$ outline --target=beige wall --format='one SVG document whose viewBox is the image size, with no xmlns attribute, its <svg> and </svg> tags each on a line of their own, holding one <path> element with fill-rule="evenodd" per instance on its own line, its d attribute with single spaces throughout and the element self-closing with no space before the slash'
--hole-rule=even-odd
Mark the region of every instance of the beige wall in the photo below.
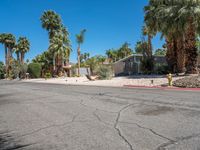
<svg viewBox="0 0 200 150">
<path fill-rule="evenodd" d="M 124 62 L 118 62 L 114 64 L 113 65 L 114 74 L 117 75 L 124 72 L 125 64 Z"/>
</svg>

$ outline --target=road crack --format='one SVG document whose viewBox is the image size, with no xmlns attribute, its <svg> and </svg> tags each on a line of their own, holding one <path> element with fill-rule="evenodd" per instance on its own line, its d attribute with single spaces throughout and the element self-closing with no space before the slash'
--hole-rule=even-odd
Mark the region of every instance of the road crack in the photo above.
<svg viewBox="0 0 200 150">
<path fill-rule="evenodd" d="M 130 150 L 134 150 L 133 147 L 126 137 L 124 135 L 123 136 L 121 131 L 119 127 L 118 129 L 118 124 L 120 119 L 121 113 L 129 107 L 134 105 L 135 104 L 130 104 L 124 107 L 119 111 L 115 122 L 114 127 L 117 131 L 119 136 L 123 139 L 126 144 L 127 142 L 128 147 L 129 145 Z"/>
<path fill-rule="evenodd" d="M 80 114 L 77 114 L 73 116 L 71 121 L 63 123 L 64 124 L 55 124 L 43 127 L 44 128 L 40 128 L 31 132 L 18 136 L 17 138 L 19 138 L 27 136 L 32 135 L 36 133 L 41 132 L 43 130 L 44 130 L 55 127 L 60 127 L 64 126 L 68 124 L 70 124 L 74 122 L 78 122 L 80 121 L 75 121 L 75 120 L 78 116 Z"/>
<path fill-rule="evenodd" d="M 111 126 L 112 124 L 106 122 L 101 119 L 99 115 L 98 115 L 95 113 L 99 110 L 96 109 L 93 113 L 93 116 L 95 116 L 99 122 L 100 122 L 106 125 Z"/>
<path fill-rule="evenodd" d="M 193 134 L 188 136 L 176 138 L 176 140 L 167 142 L 168 143 L 165 143 L 158 147 L 156 150 L 165 150 L 166 148 L 167 147 L 171 145 L 178 144 L 178 143 L 183 141 L 186 140 L 187 140 L 198 137 L 200 136 L 200 133 L 196 133 L 198 134 Z"/>
<path fill-rule="evenodd" d="M 149 131 L 153 134 L 167 140 L 171 142 L 175 142 L 175 141 L 163 135 L 162 135 L 150 128 L 145 127 L 140 125 L 137 123 L 130 122 L 132 123 L 126 122 L 120 122 L 118 123 L 131 124 L 136 125 L 138 127 L 142 129 L 144 129 Z"/>
</svg>

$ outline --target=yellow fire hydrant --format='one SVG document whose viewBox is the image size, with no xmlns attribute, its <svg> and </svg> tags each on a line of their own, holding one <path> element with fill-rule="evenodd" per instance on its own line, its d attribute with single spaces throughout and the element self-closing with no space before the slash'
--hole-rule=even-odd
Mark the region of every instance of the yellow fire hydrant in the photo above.
<svg viewBox="0 0 200 150">
<path fill-rule="evenodd" d="M 170 72 L 167 76 L 168 81 L 168 85 L 171 86 L 172 86 L 172 74 Z"/>
</svg>

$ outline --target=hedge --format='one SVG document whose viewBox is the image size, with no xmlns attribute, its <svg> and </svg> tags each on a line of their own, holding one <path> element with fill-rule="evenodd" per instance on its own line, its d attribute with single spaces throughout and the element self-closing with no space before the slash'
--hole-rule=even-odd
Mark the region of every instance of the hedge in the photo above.
<svg viewBox="0 0 200 150">
<path fill-rule="evenodd" d="M 42 68 L 41 64 L 37 63 L 30 63 L 28 66 L 28 73 L 29 73 L 31 78 L 37 78 L 41 77 L 41 74 Z"/>
</svg>

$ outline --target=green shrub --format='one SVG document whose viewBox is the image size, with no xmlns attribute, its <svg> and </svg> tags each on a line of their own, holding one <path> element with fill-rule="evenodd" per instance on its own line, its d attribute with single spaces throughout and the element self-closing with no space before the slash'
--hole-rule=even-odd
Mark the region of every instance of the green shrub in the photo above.
<svg viewBox="0 0 200 150">
<path fill-rule="evenodd" d="M 10 62 L 9 71 L 8 76 L 10 79 L 14 79 L 19 77 L 19 75 L 21 68 L 20 70 L 20 65 L 18 61 L 14 59 L 13 58 Z"/>
<path fill-rule="evenodd" d="M 30 77 L 35 78 L 39 78 L 41 75 L 42 67 L 40 63 L 30 63 L 28 66 L 28 72 L 30 75 Z"/>
<path fill-rule="evenodd" d="M 20 64 L 19 68 L 20 66 L 20 78 L 25 78 L 26 77 L 27 69 L 28 71 L 28 66 L 25 62 L 24 64 Z"/>
<path fill-rule="evenodd" d="M 155 67 L 155 72 L 158 74 L 162 74 L 160 75 L 164 74 L 168 74 L 170 72 L 169 69 L 168 65 L 164 64 L 156 64 Z"/>
<path fill-rule="evenodd" d="M 149 74 L 153 73 L 154 63 L 152 58 L 144 58 L 141 62 L 141 69 L 144 74 Z"/>
<path fill-rule="evenodd" d="M 48 79 L 52 77 L 50 72 L 47 72 L 45 75 L 45 79 Z"/>
<path fill-rule="evenodd" d="M 6 72 L 5 71 L 5 67 L 3 63 L 4 62 L 0 62 L 0 79 L 4 79 L 4 75 Z"/>
<path fill-rule="evenodd" d="M 103 65 L 101 65 L 97 67 L 94 72 L 95 72 L 95 74 L 99 76 L 99 79 L 103 80 L 107 80 L 112 78 L 113 74 L 113 70 L 111 66 Z"/>
</svg>

